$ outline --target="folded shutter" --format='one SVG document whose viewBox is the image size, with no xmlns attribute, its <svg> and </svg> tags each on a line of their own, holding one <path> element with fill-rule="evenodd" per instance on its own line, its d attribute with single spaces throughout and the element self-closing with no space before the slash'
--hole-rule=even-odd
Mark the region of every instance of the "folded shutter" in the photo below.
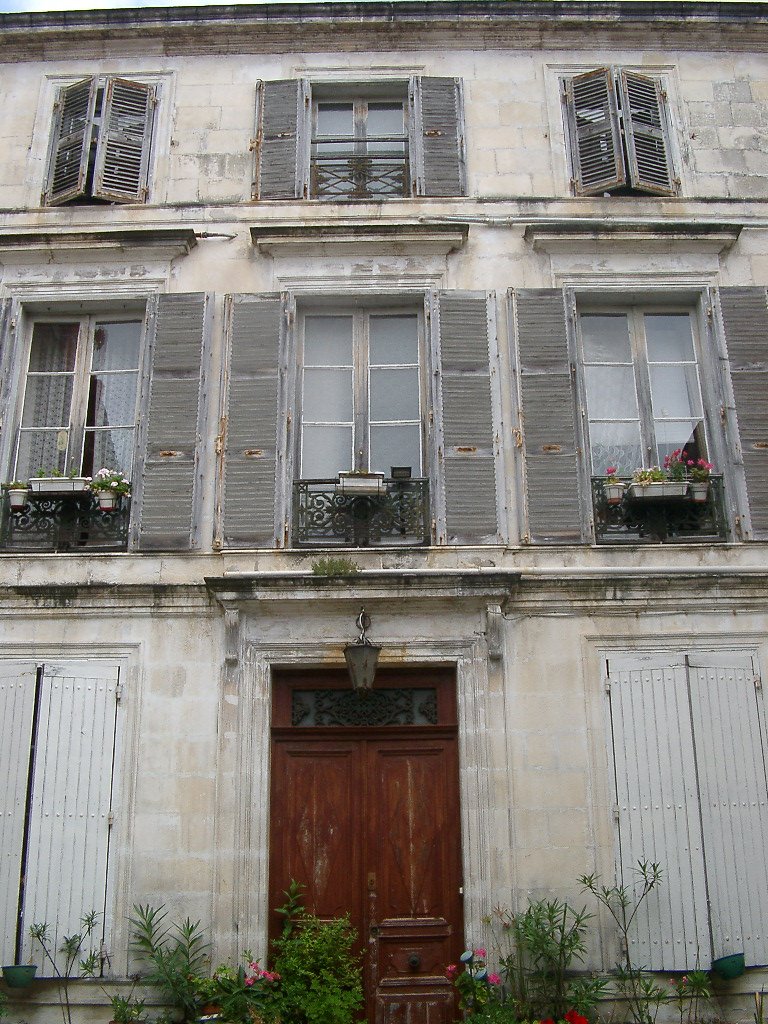
<svg viewBox="0 0 768 1024">
<path fill-rule="evenodd" d="M 281 328 L 285 321 L 281 297 L 276 295 L 238 295 L 229 298 L 227 347 L 229 360 L 226 418 L 226 434 L 223 457 L 222 515 L 224 544 L 230 546 L 271 546 L 275 544 L 276 515 L 277 419 Z"/>
<path fill-rule="evenodd" d="M 663 109 L 663 98 L 661 86 L 658 80 L 632 72 L 620 70 L 619 79 L 630 183 L 634 188 L 657 195 L 675 195 L 676 188 L 671 169 L 667 123 Z"/>
<path fill-rule="evenodd" d="M 768 537 L 768 305 L 766 301 L 766 289 L 762 287 L 731 287 L 720 289 L 720 303 L 726 340 L 749 503 L 752 529 L 756 537 Z"/>
<path fill-rule="evenodd" d="M 136 497 L 140 548 L 147 550 L 167 550 L 188 549 L 193 545 L 193 512 L 197 495 L 196 475 L 203 418 L 202 354 L 208 335 L 208 302 L 203 293 L 159 295 L 153 327 L 150 388 L 146 443 L 140 492 Z"/>
<path fill-rule="evenodd" d="M 565 304 L 560 290 L 518 290 L 514 295 L 514 314 L 516 322 L 518 374 L 529 538 L 534 541 L 568 542 L 581 540 L 584 530 L 579 491 L 579 473 L 575 417 L 576 405 L 573 371 L 569 360 Z"/>
<path fill-rule="evenodd" d="M 102 111 L 102 123 L 99 136 L 92 193 L 94 197 L 125 202 L 145 202 L 155 100 L 155 91 L 153 86 L 114 77 L 107 82 Z"/>
<path fill-rule="evenodd" d="M 409 98 L 411 109 L 410 153 L 411 175 L 415 182 L 415 192 L 420 195 L 438 197 L 460 196 L 465 194 L 465 169 L 464 146 L 461 112 L 461 83 L 459 79 L 447 78 L 419 77 L 411 81 Z"/>
<path fill-rule="evenodd" d="M 97 81 L 89 78 L 60 89 L 55 105 L 48 175 L 43 201 L 47 205 L 55 205 L 85 194 L 86 183 L 97 92 Z"/>
<path fill-rule="evenodd" d="M 627 183 L 622 147 L 617 101 L 612 71 L 606 67 L 569 78 L 566 82 L 566 107 L 574 173 L 574 189 L 577 195 L 596 195 Z"/>
<path fill-rule="evenodd" d="M 448 542 L 498 542 L 493 416 L 492 412 L 489 355 L 489 299 L 485 292 L 441 292 L 437 299 L 442 401 L 443 467 L 445 482 L 445 501 Z"/>
<path fill-rule="evenodd" d="M 302 78 L 260 82 L 258 88 L 257 133 L 257 185 L 255 198 L 265 200 L 306 198 L 308 191 L 310 92 L 308 82 Z"/>
</svg>

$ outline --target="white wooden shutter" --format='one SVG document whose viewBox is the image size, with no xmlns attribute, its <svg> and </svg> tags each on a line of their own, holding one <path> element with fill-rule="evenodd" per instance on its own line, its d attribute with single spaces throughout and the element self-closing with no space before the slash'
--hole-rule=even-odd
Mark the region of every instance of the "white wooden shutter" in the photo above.
<svg viewBox="0 0 768 1024">
<path fill-rule="evenodd" d="M 32 781 L 28 851 L 25 880 L 23 960 L 39 963 L 41 975 L 46 973 L 38 944 L 30 941 L 28 931 L 32 923 L 47 922 L 57 949 L 64 937 L 79 931 L 81 916 L 95 909 L 100 915 L 98 929 L 92 937 L 94 948 L 98 948 L 103 932 L 107 880 L 117 707 L 118 666 L 84 662 L 44 666 Z"/>
<path fill-rule="evenodd" d="M 635 919 L 629 947 L 633 965 L 653 970 L 687 970 L 697 964 L 708 965 L 709 945 L 704 864 L 694 762 L 694 753 L 684 661 L 638 656 L 609 660 L 611 728 L 615 773 L 619 843 L 619 876 L 622 883 L 632 888 L 638 881 L 637 862 L 659 862 L 663 871 L 663 883 L 651 893 Z"/>
<path fill-rule="evenodd" d="M 48 174 L 43 200 L 46 205 L 56 205 L 81 195 L 85 192 L 97 92 L 97 80 L 88 78 L 60 89 L 55 106 Z"/>
<path fill-rule="evenodd" d="M 608 68 L 600 68 L 568 79 L 566 83 L 567 121 L 573 160 L 574 188 L 577 195 L 596 195 L 627 183 L 623 153 L 613 72 Z"/>
<path fill-rule="evenodd" d="M 153 86 L 118 78 L 107 80 L 102 109 L 102 122 L 99 134 L 92 193 L 93 197 L 126 202 L 144 202 L 146 197 L 152 129 L 155 101 L 155 90 Z"/>
<path fill-rule="evenodd" d="M 664 116 L 662 90 L 659 80 L 622 69 L 619 73 L 619 86 L 621 97 L 624 131 L 629 169 L 629 178 L 631 186 L 642 191 L 660 195 L 675 195 L 676 188 L 671 169 L 666 121 Z"/>
<path fill-rule="evenodd" d="M 27 798 L 27 786 L 35 700 L 36 668 L 34 664 L 7 660 L 0 662 L 0 790 L 0 947 L 5 963 L 15 963 L 19 897 Z"/>
<path fill-rule="evenodd" d="M 702 822 L 706 856 L 713 952 L 714 958 L 744 951 L 747 966 L 768 964 L 768 780 L 766 776 L 766 717 L 759 680 L 751 658 L 726 652 L 689 658 L 690 700 L 696 746 Z"/>
</svg>

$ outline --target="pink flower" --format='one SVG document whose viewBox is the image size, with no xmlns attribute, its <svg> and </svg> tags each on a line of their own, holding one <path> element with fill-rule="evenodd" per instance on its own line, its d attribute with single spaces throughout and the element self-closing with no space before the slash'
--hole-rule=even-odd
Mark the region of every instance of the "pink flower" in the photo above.
<svg viewBox="0 0 768 1024">
<path fill-rule="evenodd" d="M 489 984 L 497 986 L 501 984 L 501 978 L 498 974 L 494 973 L 489 973 L 487 979 Z"/>
<path fill-rule="evenodd" d="M 606 472 L 607 475 L 614 475 L 617 471 L 617 467 L 615 466 L 608 466 Z"/>
<path fill-rule="evenodd" d="M 446 967 L 445 972 L 445 976 L 450 980 L 454 980 L 458 974 L 458 966 L 455 964 L 451 964 Z"/>
<path fill-rule="evenodd" d="M 474 950 L 474 956 L 485 959 L 487 953 L 485 948 L 479 948 Z"/>
<path fill-rule="evenodd" d="M 247 976 L 244 978 L 244 982 L 245 986 L 249 987 L 253 986 L 255 979 L 251 976 Z"/>
</svg>

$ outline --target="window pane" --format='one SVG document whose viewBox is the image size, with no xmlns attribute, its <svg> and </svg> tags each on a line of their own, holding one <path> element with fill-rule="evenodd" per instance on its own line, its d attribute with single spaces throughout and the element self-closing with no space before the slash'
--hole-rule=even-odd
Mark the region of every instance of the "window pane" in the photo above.
<svg viewBox="0 0 768 1024">
<path fill-rule="evenodd" d="M 74 370 L 79 330 L 79 323 L 35 323 L 33 330 L 29 367 L 29 372 L 70 372 Z"/>
<path fill-rule="evenodd" d="M 632 361 L 627 315 L 597 315 L 585 314 L 580 318 L 584 359 L 588 362 L 623 362 L 628 363 Z"/>
<path fill-rule="evenodd" d="M 304 366 L 352 366 L 352 316 L 310 316 L 305 319 Z"/>
<path fill-rule="evenodd" d="M 336 477 L 341 470 L 347 471 L 353 469 L 352 440 L 352 428 L 341 426 L 313 426 L 304 426 L 302 437 L 301 477 L 305 479 Z"/>
<path fill-rule="evenodd" d="M 370 428 L 370 446 L 371 450 L 370 469 L 377 472 L 384 472 L 388 477 L 393 466 L 410 466 L 413 477 L 421 475 L 420 438 L 421 433 L 419 424 L 409 425 L 375 425 Z"/>
<path fill-rule="evenodd" d="M 649 362 L 665 361 L 695 361 L 695 355 L 690 318 L 687 314 L 646 314 L 644 318 Z"/>
<path fill-rule="evenodd" d="M 372 368 L 370 374 L 370 417 L 372 421 L 415 420 L 419 419 L 419 392 L 418 369 L 414 367 L 390 369 Z"/>
<path fill-rule="evenodd" d="M 403 103 L 379 103 L 369 102 L 366 130 L 368 136 L 375 135 L 402 135 L 404 131 Z"/>
<path fill-rule="evenodd" d="M 140 322 L 119 322 L 115 323 L 99 323 L 95 328 L 92 364 L 92 370 L 136 370 L 139 365 L 139 355 L 142 326 Z"/>
<path fill-rule="evenodd" d="M 304 370 L 303 403 L 303 420 L 323 423 L 338 422 L 351 422 L 353 415 L 352 369 L 339 368 L 309 368 Z"/>
<path fill-rule="evenodd" d="M 87 426 L 134 426 L 136 417 L 136 373 L 103 374 L 91 374 L 89 404 L 86 422 Z"/>
<path fill-rule="evenodd" d="M 700 418 L 703 414 L 697 374 L 695 364 L 673 366 L 650 366 L 651 393 L 654 417 L 658 418 L 675 417 L 695 417 Z"/>
<path fill-rule="evenodd" d="M 354 136 L 353 104 L 349 103 L 317 103 L 317 135 L 334 136 Z"/>
<path fill-rule="evenodd" d="M 370 321 L 370 364 L 414 364 L 419 362 L 418 343 L 418 318 L 414 315 L 402 316 L 371 316 Z"/>
<path fill-rule="evenodd" d="M 592 470 L 593 475 L 604 475 L 609 467 L 616 467 L 618 475 L 629 476 L 637 468 L 643 465 L 642 448 L 638 421 L 628 422 L 590 423 L 590 439 Z"/>
<path fill-rule="evenodd" d="M 705 457 L 703 445 L 703 426 L 700 421 L 690 420 L 683 421 L 666 421 L 655 424 L 657 453 L 657 464 L 662 466 L 666 456 L 679 449 L 684 449 L 694 461 L 701 457 Z"/>
<path fill-rule="evenodd" d="M 33 426 L 68 427 L 73 387 L 73 375 L 57 375 L 30 376 L 27 381 L 22 419 L 22 426 L 26 427 Z"/>
<path fill-rule="evenodd" d="M 130 478 L 134 445 L 134 432 L 132 428 L 119 429 L 87 430 L 85 436 L 85 445 L 83 461 L 84 472 L 91 476 L 101 468 L 117 469 Z"/>
<path fill-rule="evenodd" d="M 585 373 L 588 406 L 590 419 L 624 419 L 633 418 L 638 415 L 633 367 L 629 366 L 586 366 Z"/>
</svg>

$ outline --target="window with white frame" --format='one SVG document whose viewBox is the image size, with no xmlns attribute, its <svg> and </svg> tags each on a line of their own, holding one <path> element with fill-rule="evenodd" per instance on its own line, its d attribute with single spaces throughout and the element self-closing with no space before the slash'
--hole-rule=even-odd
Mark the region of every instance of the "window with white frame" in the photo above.
<svg viewBox="0 0 768 1024">
<path fill-rule="evenodd" d="M 43 197 L 43 205 L 56 205 L 69 202 L 88 202 L 141 203 L 146 201 L 148 184 L 156 94 L 155 86 L 123 78 L 95 76 L 60 88 L 55 103 L 47 173 Z"/>
<path fill-rule="evenodd" d="M 91 475 L 104 466 L 131 475 L 137 416 L 138 384 L 143 324 L 140 318 L 93 316 L 36 319 L 32 324 L 28 363 L 18 429 L 12 478 L 27 479 L 39 471 Z"/>
<path fill-rule="evenodd" d="M 619 475 L 629 476 L 636 468 L 663 465 L 665 458 L 677 449 L 684 449 L 691 460 L 706 459 L 708 454 L 704 408 L 693 317 L 691 312 L 635 307 L 620 309 L 581 309 L 578 318 L 578 330 L 588 414 L 588 440 L 593 475 L 604 475 L 608 467 L 617 467 Z"/>
<path fill-rule="evenodd" d="M 605 67 L 569 77 L 563 81 L 563 101 L 571 164 L 572 186 L 576 195 L 601 195 L 605 193 L 645 193 L 663 196 L 675 195 L 679 189 L 679 181 L 674 174 L 665 88 L 661 78 L 628 70 Z"/>
<path fill-rule="evenodd" d="M 333 478 L 341 471 L 376 471 L 389 477 L 393 467 L 407 468 L 413 477 L 421 476 L 423 460 L 422 422 L 421 319 L 417 312 L 374 309 L 370 310 L 307 312 L 303 318 L 299 475 L 303 478 Z"/>
</svg>

